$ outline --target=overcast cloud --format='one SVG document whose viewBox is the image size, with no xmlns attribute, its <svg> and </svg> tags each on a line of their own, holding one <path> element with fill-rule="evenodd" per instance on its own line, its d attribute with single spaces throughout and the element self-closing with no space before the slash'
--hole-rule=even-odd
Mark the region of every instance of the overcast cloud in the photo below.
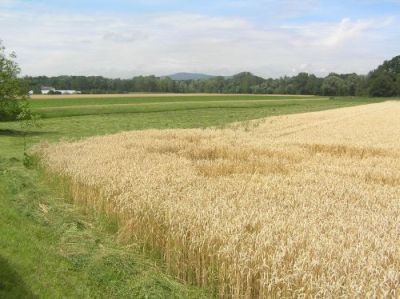
<svg viewBox="0 0 400 299">
<path fill-rule="evenodd" d="M 193 5 L 188 9 L 181 9 L 186 2 L 174 0 L 168 9 L 164 9 L 165 1 L 152 1 L 151 6 L 140 1 L 113 1 L 112 8 L 103 3 L 97 9 L 96 2 L 92 1 L 93 11 L 72 1 L 71 6 L 57 5 L 57 1 L 47 2 L 0 0 L 0 38 L 8 49 L 16 51 L 23 74 L 30 75 L 101 75 L 109 77 L 129 77 L 141 74 L 163 75 L 183 71 L 228 75 L 243 71 L 250 71 L 265 77 L 275 77 L 305 71 L 323 75 L 331 71 L 345 73 L 350 72 L 365 73 L 374 68 L 384 60 L 400 54 L 400 24 L 398 19 L 400 10 L 399 1 L 386 1 L 391 9 L 361 14 L 353 12 L 352 7 L 333 10 L 331 16 L 326 10 L 330 7 L 318 1 L 216 1 L 213 12 Z M 366 1 L 369 8 L 382 4 Z M 265 13 L 250 13 L 257 8 Z M 119 2 L 127 7 L 118 10 Z M 265 21 L 262 16 L 271 16 Z"/>
</svg>

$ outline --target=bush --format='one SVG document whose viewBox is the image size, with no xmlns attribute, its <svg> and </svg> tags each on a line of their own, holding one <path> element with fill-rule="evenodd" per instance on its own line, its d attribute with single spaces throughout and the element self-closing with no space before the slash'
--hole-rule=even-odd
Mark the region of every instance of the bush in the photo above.
<svg viewBox="0 0 400 299">
<path fill-rule="evenodd" d="M 17 77 L 20 72 L 20 69 L 14 60 L 16 57 L 14 53 L 7 55 L 5 51 L 5 47 L 3 47 L 0 40 L 0 121 L 15 120 L 22 111 L 22 105 L 26 98 L 26 90 L 25 90 L 21 80 Z"/>
</svg>

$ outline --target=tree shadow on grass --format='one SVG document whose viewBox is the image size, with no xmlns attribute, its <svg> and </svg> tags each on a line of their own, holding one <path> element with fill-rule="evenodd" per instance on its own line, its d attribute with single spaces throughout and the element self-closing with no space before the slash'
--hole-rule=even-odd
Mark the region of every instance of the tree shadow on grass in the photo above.
<svg viewBox="0 0 400 299">
<path fill-rule="evenodd" d="M 54 132 L 40 131 L 42 132 L 34 131 L 26 131 L 10 129 L 0 129 L 0 136 L 15 137 L 21 137 L 25 136 L 28 137 L 39 136 L 51 133 L 53 133 Z"/>
<path fill-rule="evenodd" d="M 0 298 L 37 298 L 28 287 L 24 282 L 17 272 L 13 269 L 7 260 L 0 256 Z"/>
</svg>

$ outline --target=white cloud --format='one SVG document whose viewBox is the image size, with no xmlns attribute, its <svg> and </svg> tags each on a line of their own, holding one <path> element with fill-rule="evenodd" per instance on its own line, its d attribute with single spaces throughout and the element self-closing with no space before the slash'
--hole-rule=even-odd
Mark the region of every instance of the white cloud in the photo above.
<svg viewBox="0 0 400 299">
<path fill-rule="evenodd" d="M 0 8 L 0 37 L 8 48 L 16 51 L 24 74 L 38 75 L 79 74 L 88 75 L 92 74 L 116 77 L 128 77 L 141 74 L 154 74 L 161 75 L 181 71 L 191 71 L 215 74 L 231 74 L 246 70 L 265 76 L 278 76 L 299 71 L 322 73 L 326 70 L 340 72 L 365 72 L 373 68 L 391 53 L 385 53 L 387 44 L 379 43 L 381 30 L 390 24 L 396 23 L 394 19 L 376 20 L 358 20 L 344 19 L 338 22 L 305 24 L 301 26 L 270 26 L 254 23 L 245 18 L 235 17 L 219 17 L 188 13 L 142 14 L 117 14 L 111 15 L 66 13 L 33 8 L 20 10 Z"/>
<path fill-rule="evenodd" d="M 325 38 L 321 40 L 321 44 L 327 46 L 334 46 L 348 42 L 352 39 L 357 37 L 363 34 L 363 32 L 371 28 L 373 22 L 369 21 L 362 21 L 352 22 L 347 17 L 340 22 L 336 28 L 333 28 L 332 32 Z"/>
<path fill-rule="evenodd" d="M 289 30 L 292 30 L 297 33 L 297 38 L 296 43 L 301 46 L 304 42 L 311 43 L 315 46 L 336 47 L 346 45 L 350 42 L 354 42 L 357 38 L 363 38 L 367 40 L 379 30 L 391 25 L 395 22 L 395 18 L 392 17 L 381 20 L 367 19 L 353 21 L 347 17 L 336 23 L 314 23 L 298 26 L 283 26 L 282 28 Z"/>
<path fill-rule="evenodd" d="M 348 18 L 344 18 L 338 25 L 331 29 L 331 31 L 326 38 L 321 40 L 321 44 L 327 46 L 335 46 L 353 41 L 359 37 L 363 37 L 371 31 L 382 28 L 389 25 L 394 21 L 392 18 L 386 19 L 382 22 L 383 21 L 369 20 L 360 20 L 353 22 Z"/>
<path fill-rule="evenodd" d="M 299 16 L 310 14 L 318 9 L 320 5 L 320 0 L 302 0 L 301 2 L 297 0 L 278 0 L 280 1 L 272 0 L 225 0 L 221 3 L 225 6 L 240 9 L 257 10 L 257 12 L 261 12 L 267 17 L 275 16 L 273 17 L 282 19 Z"/>
</svg>

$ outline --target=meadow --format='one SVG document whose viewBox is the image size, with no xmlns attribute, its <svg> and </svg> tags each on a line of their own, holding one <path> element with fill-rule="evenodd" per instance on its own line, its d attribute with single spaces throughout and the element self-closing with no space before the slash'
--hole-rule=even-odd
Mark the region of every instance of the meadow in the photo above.
<svg viewBox="0 0 400 299">
<path fill-rule="evenodd" d="M 69 201 L 69 196 L 60 193 L 55 186 L 42 179 L 41 170 L 33 167 L 26 168 L 22 165 L 24 136 L 29 147 L 45 142 L 71 141 L 90 136 L 111 134 L 123 131 L 151 129 L 183 129 L 212 127 L 223 129 L 236 122 L 241 122 L 239 130 L 252 131 L 256 123 L 250 120 L 274 116 L 362 105 L 383 101 L 367 98 L 338 98 L 304 97 L 201 95 L 171 96 L 146 94 L 133 96 L 99 96 L 36 98 L 31 101 L 32 110 L 42 116 L 40 128 L 23 129 L 18 122 L 0 123 L 0 257 L 2 281 L 0 297 L 83 297 L 147 297 L 162 298 L 166 297 L 189 298 L 209 297 L 208 290 L 191 286 L 184 281 L 196 282 L 196 274 L 182 274 L 168 268 L 170 263 L 161 260 L 148 251 L 143 254 L 143 240 L 124 242 L 118 222 L 98 214 L 89 213 L 88 209 Z M 242 162 L 234 166 L 229 159 L 227 165 L 223 163 L 215 169 L 206 163 L 199 164 L 197 170 L 202 178 L 216 178 L 227 169 L 229 176 L 249 175 Z M 149 151 L 156 155 L 162 155 L 157 141 Z M 263 173 L 263 164 L 252 163 L 250 169 Z M 271 165 L 276 173 L 284 173 L 286 168 Z M 175 155 L 173 147 L 165 150 L 168 155 Z M 245 153 L 238 153 L 244 157 L 253 150 L 245 147 Z M 209 154 L 213 163 L 213 155 L 219 155 L 217 150 Z M 189 153 L 183 153 L 182 159 L 188 159 Z M 165 134 L 154 130 L 151 134 Z M 227 150 L 227 155 L 237 155 Z M 126 235 L 127 240 L 134 237 Z M 247 186 L 242 193 L 246 194 Z M 201 282 L 196 284 L 209 285 Z M 229 143 L 228 147 L 236 145 Z"/>
<path fill-rule="evenodd" d="M 200 95 L 192 96 L 169 96 L 161 95 L 140 97 L 142 96 L 120 97 L 121 98 L 102 96 L 93 98 L 78 96 L 67 98 L 39 98 L 32 101 L 31 106 L 34 112 L 38 113 L 42 118 L 46 118 L 106 114 L 111 114 L 170 112 L 205 110 L 209 113 L 216 109 L 221 118 L 220 124 L 226 123 L 226 120 L 222 118 L 224 114 L 223 111 L 228 109 L 231 113 L 237 110 L 241 110 L 234 118 L 246 117 L 243 110 L 249 110 L 251 114 L 247 118 L 254 118 L 270 115 L 286 113 L 290 113 L 313 110 L 320 110 L 337 107 L 353 105 L 359 102 L 365 102 L 367 99 L 353 98 L 348 98 L 345 102 L 339 98 L 330 100 L 326 97 L 300 96 L 285 96 L 219 95 L 212 95 L 204 96 Z M 214 125 L 211 123 L 205 125 Z"/>
</svg>

